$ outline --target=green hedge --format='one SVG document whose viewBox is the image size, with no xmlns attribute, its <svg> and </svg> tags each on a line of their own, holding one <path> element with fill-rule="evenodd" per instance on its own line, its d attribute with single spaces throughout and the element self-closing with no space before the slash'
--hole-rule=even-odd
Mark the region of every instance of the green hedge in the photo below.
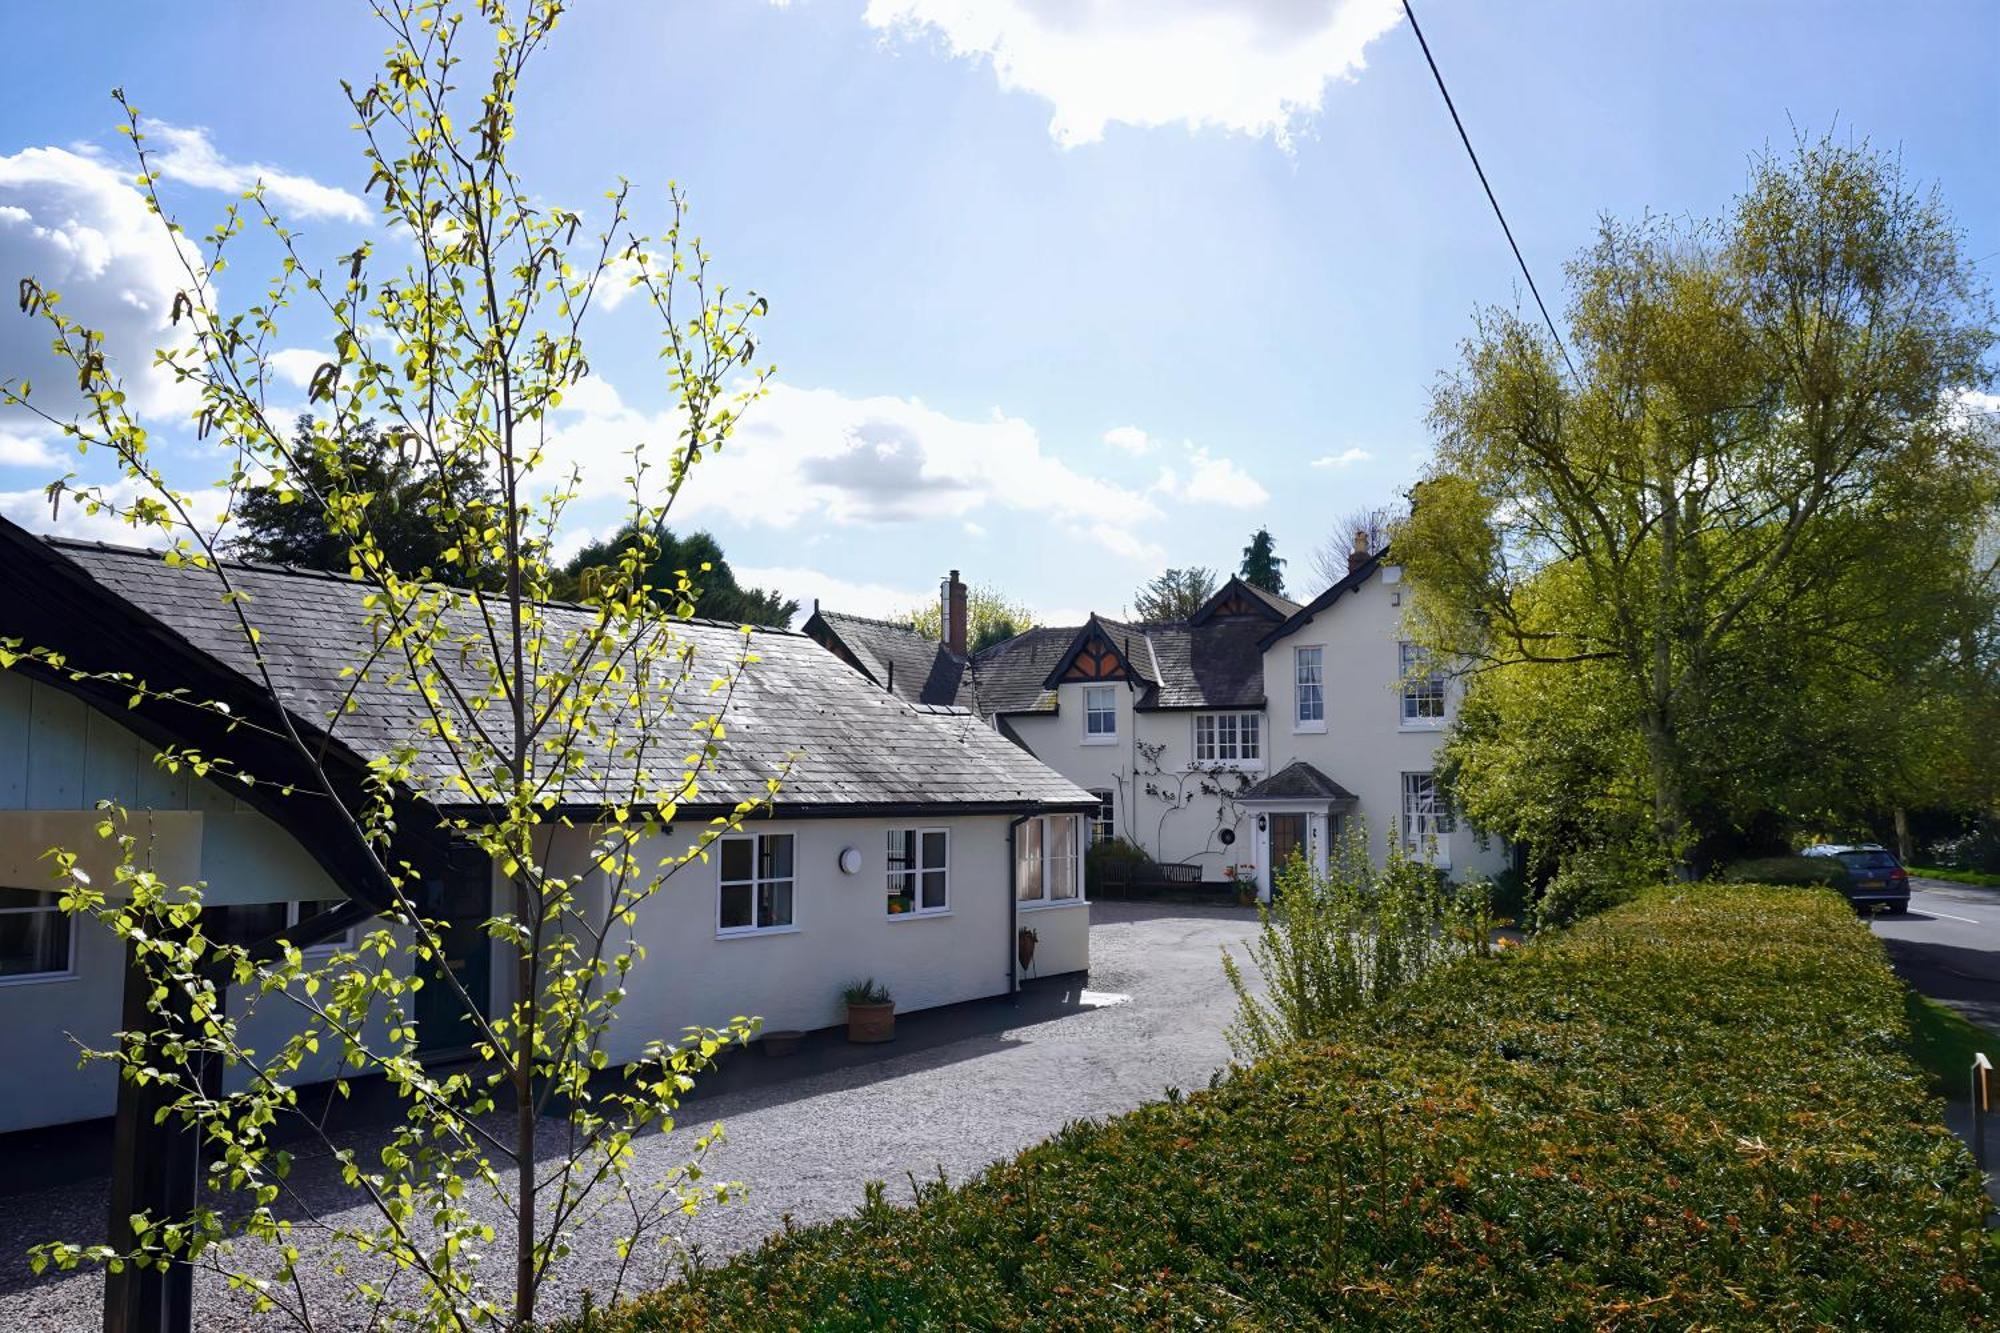
<svg viewBox="0 0 2000 1333">
<path fill-rule="evenodd" d="M 1913 866 L 1908 868 L 1911 875 L 1931 878 L 1974 886 L 2000 888 L 2000 875 L 1981 871 L 1934 867 L 1919 867 Z"/>
<path fill-rule="evenodd" d="M 912 1208 L 872 1202 L 853 1219 L 789 1231 L 748 1255 L 640 1300 L 600 1327 L 639 1330 L 791 1327 L 816 1329 L 1317 1327 L 1337 1322 L 1411 1329 L 1705 1327 L 1967 1328 L 1992 1316 L 1997 1253 L 1980 1228 L 1987 1207 L 1968 1154 L 1947 1132 L 1910 1056 L 1902 988 L 1847 903 L 1821 889 L 1667 886 L 1521 950 L 1450 968 L 1357 1022 L 1348 1036 L 1103 1123 L 1079 1123 L 958 1189 L 926 1188 Z"/>
<path fill-rule="evenodd" d="M 1822 857 L 1779 856 L 1742 861 L 1731 865 L 1721 873 L 1720 879 L 1733 884 L 1810 885 L 1836 885 L 1841 877 L 1842 867 L 1831 859 Z"/>
</svg>

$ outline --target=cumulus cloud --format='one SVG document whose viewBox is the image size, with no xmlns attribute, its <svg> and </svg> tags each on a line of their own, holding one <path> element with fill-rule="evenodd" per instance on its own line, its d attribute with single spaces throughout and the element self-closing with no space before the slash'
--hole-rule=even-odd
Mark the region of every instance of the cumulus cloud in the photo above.
<svg viewBox="0 0 2000 1333">
<path fill-rule="evenodd" d="M 336 360 L 332 353 L 308 348 L 284 348 L 270 354 L 267 360 L 272 371 L 281 379 L 300 389 L 306 388 L 321 366 Z"/>
<path fill-rule="evenodd" d="M 1394 0 L 1036 0 L 869 0 L 864 21 L 879 30 L 910 39 L 936 39 L 954 57 L 989 62 L 1002 89 L 1036 94 L 1052 104 L 1051 135 L 1065 147 L 1095 142 L 1113 122 L 1144 128 L 1176 124 L 1268 137 L 1285 145 L 1298 124 L 1319 112 L 1326 84 L 1359 73 L 1367 45 L 1397 25 L 1401 12 Z"/>
<path fill-rule="evenodd" d="M 1136 426 L 1126 425 L 1107 430 L 1103 437 L 1104 442 L 1126 453 L 1136 456 L 1143 456 L 1153 449 L 1154 443 L 1144 430 Z"/>
<path fill-rule="evenodd" d="M 191 334 L 186 320 L 176 330 L 170 320 L 175 295 L 191 283 L 182 252 L 126 174 L 93 157 L 57 148 L 28 148 L 0 159 L 0 271 L 10 281 L 25 276 L 63 297 L 62 310 L 75 321 L 102 333 L 108 362 L 123 378 L 129 404 L 141 415 L 155 417 L 186 413 L 198 402 L 198 394 L 151 364 L 155 348 L 186 346 Z M 34 400 L 58 417 L 75 410 L 74 374 L 49 351 L 49 334 L 42 322 L 12 314 L 0 322 L 0 379 L 32 382 Z"/>
<path fill-rule="evenodd" d="M 1189 503 L 1219 505 L 1231 508 L 1250 508 L 1270 500 L 1269 492 L 1244 469 L 1230 458 L 1214 455 L 1204 447 L 1191 447 L 1187 449 L 1185 473 L 1173 467 L 1162 468 L 1152 489 L 1156 493 Z"/>
<path fill-rule="evenodd" d="M 0 428 L 0 466 L 45 466 L 55 462 L 57 455 L 47 440 L 35 435 Z"/>
<path fill-rule="evenodd" d="M 1310 465 L 1316 468 L 1343 469 L 1372 458 L 1372 453 L 1358 447 L 1351 447 L 1337 454 L 1326 455 L 1312 460 Z"/>
<path fill-rule="evenodd" d="M 1121 555 L 1152 548 L 1139 534 L 1165 518 L 1152 496 L 1082 472 L 1048 449 L 1031 423 L 997 411 L 979 420 L 955 418 L 908 397 L 861 397 L 776 383 L 749 412 L 727 447 L 695 468 L 677 502 L 676 513 L 688 519 L 719 513 L 741 524 L 788 529 L 807 523 L 883 525 L 930 521 L 980 522 L 997 511 L 1089 537 Z M 646 414 L 623 403 L 609 385 L 598 383 L 583 399 L 567 394 L 558 430 L 545 452 L 554 469 L 582 468 L 587 496 L 620 494 L 629 471 L 618 464 L 637 441 L 670 448 L 679 425 L 672 413 Z"/>
<path fill-rule="evenodd" d="M 229 159 L 216 149 L 206 129 L 149 120 L 141 125 L 155 172 L 163 178 L 195 187 L 242 193 L 262 182 L 266 196 L 279 214 L 307 218 L 328 218 L 365 225 L 373 215 L 365 200 L 346 190 L 263 163 L 243 163 Z"/>
</svg>

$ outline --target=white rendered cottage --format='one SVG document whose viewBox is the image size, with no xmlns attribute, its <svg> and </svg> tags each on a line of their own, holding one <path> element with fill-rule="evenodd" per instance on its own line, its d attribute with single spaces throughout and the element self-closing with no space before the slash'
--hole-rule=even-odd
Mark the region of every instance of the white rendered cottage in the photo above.
<svg viewBox="0 0 2000 1333">
<path fill-rule="evenodd" d="M 764 782 L 790 758 L 792 767 L 770 810 L 674 877 L 642 910 L 634 933 L 649 955 L 632 974 L 608 1050 L 614 1063 L 636 1057 L 648 1041 L 754 1014 L 769 1028 L 814 1029 L 840 1021 L 842 985 L 867 974 L 890 986 L 902 1011 L 1004 995 L 1023 980 L 1086 970 L 1089 926 L 1078 855 L 1092 798 L 964 710 L 911 703 L 872 687 L 799 633 L 756 630 L 754 663 L 732 693 L 721 759 L 660 850 L 684 848 L 710 816 L 764 794 Z M 80 1071 L 72 1037 L 102 1047 L 120 1024 L 123 956 L 106 931 L 58 912 L 43 851 L 61 844 L 102 860 L 96 803 L 115 799 L 147 827 L 157 868 L 175 883 L 203 881 L 214 933 L 248 941 L 319 920 L 363 928 L 349 891 L 357 873 L 350 846 L 267 785 L 236 791 L 150 762 L 160 746 L 191 743 L 224 754 L 246 736 L 201 729 L 214 715 L 152 704 L 128 710 L 128 690 L 95 688 L 23 663 L 0 673 L 0 1058 L 0 1132 L 104 1116 L 113 1110 L 116 1074 L 102 1063 Z M 156 553 L 40 538 L 0 521 L 0 636 L 63 651 L 77 669 L 140 672 L 152 687 L 233 701 L 239 716 L 269 701 L 211 573 L 166 565 Z M 340 673 L 367 639 L 361 585 L 340 576 L 242 564 L 230 572 L 245 591 L 284 707 L 303 729 L 320 732 L 349 683 Z M 427 912 L 448 922 L 446 966 L 495 1010 L 509 1003 L 508 974 L 484 929 L 498 879 L 485 857 L 458 846 L 427 884 Z M 407 695 L 371 687 L 359 712 L 333 729 L 329 747 L 351 769 L 420 731 Z M 693 622 L 677 630 L 716 675 L 742 651 L 738 627 Z M 420 990 L 417 1017 L 425 1048 L 447 1056 L 468 1041 L 447 1007 L 426 1013 Z M 557 829 L 550 864 L 583 855 L 587 833 Z M 1016 933 L 1029 926 L 1039 939 L 1030 970 L 1020 969 Z M 268 1004 L 255 1021 L 281 1022 Z"/>
<path fill-rule="evenodd" d="M 1296 603 L 1232 578 L 1186 621 L 1137 623 L 1094 614 L 1083 626 L 1036 628 L 975 653 L 965 652 L 965 591 L 954 570 L 941 593 L 945 642 L 930 641 L 908 627 L 815 608 L 805 632 L 879 686 L 909 700 L 967 707 L 1098 799 L 1091 838 L 1124 837 L 1161 861 L 1197 865 L 1204 881 L 1251 875 L 1268 897 L 1271 869 L 1300 849 L 1310 860 L 1326 856 L 1345 827 L 1364 827 L 1378 864 L 1394 840 L 1457 877 L 1490 876 L 1508 865 L 1506 848 L 1455 821 L 1434 776 L 1435 754 L 1458 697 L 1458 684 L 1429 669 L 1402 632 L 1406 586 L 1387 552 L 1356 548 L 1348 575 L 1306 604 Z"/>
</svg>

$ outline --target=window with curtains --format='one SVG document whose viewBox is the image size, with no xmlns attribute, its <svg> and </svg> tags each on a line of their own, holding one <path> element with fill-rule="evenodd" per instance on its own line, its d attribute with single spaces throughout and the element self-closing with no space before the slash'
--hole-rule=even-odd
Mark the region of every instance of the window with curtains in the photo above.
<svg viewBox="0 0 2000 1333">
<path fill-rule="evenodd" d="M 1299 730 L 1319 731 L 1325 728 L 1324 682 L 1323 675 L 1323 646 L 1303 646 L 1295 649 L 1295 727 Z"/>
<path fill-rule="evenodd" d="M 59 893 L 6 887 L 0 889 L 0 983 L 54 979 L 74 975 L 74 922 L 59 906 Z"/>
<path fill-rule="evenodd" d="M 1088 686 L 1083 689 L 1084 711 L 1084 742 L 1092 744 L 1112 743 L 1116 740 L 1117 723 L 1115 686 Z"/>
<path fill-rule="evenodd" d="M 1049 905 L 1079 899 L 1079 820 L 1073 814 L 1031 817 L 1016 828 L 1015 848 L 1017 900 L 1024 905 Z"/>
<path fill-rule="evenodd" d="M 941 914 L 949 910 L 948 879 L 949 833 L 942 829 L 892 829 L 887 832 L 887 912 L 893 917 Z"/>
<path fill-rule="evenodd" d="M 794 929 L 794 836 L 790 834 L 758 834 L 726 837 L 720 840 L 718 935 L 734 935 Z"/>
<path fill-rule="evenodd" d="M 1111 841 L 1115 836 L 1115 793 L 1109 789 L 1091 789 L 1091 795 L 1099 801 L 1098 809 L 1091 817 L 1089 833 L 1091 845 Z"/>
</svg>

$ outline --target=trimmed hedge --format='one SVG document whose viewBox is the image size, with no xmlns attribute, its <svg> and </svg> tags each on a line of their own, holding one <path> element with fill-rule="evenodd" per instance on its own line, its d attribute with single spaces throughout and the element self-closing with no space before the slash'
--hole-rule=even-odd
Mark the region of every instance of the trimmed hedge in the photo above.
<svg viewBox="0 0 2000 1333">
<path fill-rule="evenodd" d="M 1913 866 L 1908 868 L 1910 875 L 1937 879 L 1971 886 L 2000 888 L 2000 875 L 1977 870 Z"/>
<path fill-rule="evenodd" d="M 926 1187 L 907 1209 L 872 1199 L 854 1219 L 787 1231 L 746 1256 L 641 1299 L 596 1326 L 609 1330 L 1230 1327 L 1315 1327 L 1338 1322 L 1411 1329 L 1701 1327 L 1967 1328 L 1989 1318 L 2000 1264 L 1982 1228 L 1987 1204 L 1968 1154 L 1947 1132 L 1910 1054 L 1902 988 L 1847 903 L 1822 889 L 1668 885 L 1525 949 L 1449 968 L 1357 1021 L 1344 1038 L 1242 1071 L 1210 1090 L 1150 1105 L 1105 1123 L 1079 1123 L 959 1188 Z"/>
</svg>

